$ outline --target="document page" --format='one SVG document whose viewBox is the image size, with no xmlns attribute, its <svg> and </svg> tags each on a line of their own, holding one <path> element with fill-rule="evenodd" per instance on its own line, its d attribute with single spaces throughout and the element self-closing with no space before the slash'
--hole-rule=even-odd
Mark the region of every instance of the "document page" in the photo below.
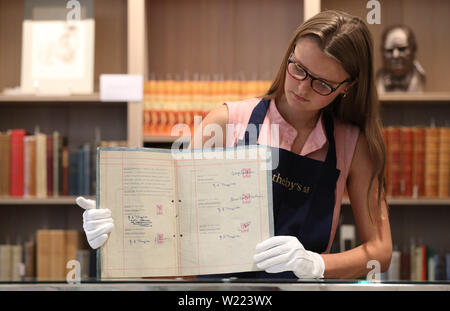
<svg viewBox="0 0 450 311">
<path fill-rule="evenodd" d="M 167 149 L 143 148 L 98 148 L 97 193 L 97 207 L 111 209 L 115 227 L 104 246 L 99 251 L 101 279 L 195 275 L 252 271 L 256 270 L 253 260 L 256 244 L 273 235 L 272 187 L 270 157 L 270 151 L 264 146 L 195 150 L 188 150 L 175 153 Z"/>
</svg>

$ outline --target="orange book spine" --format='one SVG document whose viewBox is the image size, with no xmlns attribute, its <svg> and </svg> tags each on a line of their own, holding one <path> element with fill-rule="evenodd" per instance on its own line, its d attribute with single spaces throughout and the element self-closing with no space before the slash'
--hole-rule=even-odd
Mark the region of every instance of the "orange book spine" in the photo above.
<svg viewBox="0 0 450 311">
<path fill-rule="evenodd" d="M 426 128 L 425 131 L 425 197 L 438 197 L 438 165 L 439 143 L 439 128 Z"/>
<path fill-rule="evenodd" d="M 425 128 L 421 127 L 413 128 L 413 197 L 423 197 L 424 195 L 425 165 Z"/>
<path fill-rule="evenodd" d="M 450 196 L 450 127 L 440 127 L 439 146 L 439 153 L 438 188 L 438 197 L 445 198 Z"/>
<path fill-rule="evenodd" d="M 401 176 L 402 174 L 401 183 L 401 196 L 411 197 L 413 193 L 412 179 L 413 167 L 413 133 L 412 128 L 408 127 L 401 127 L 401 142 L 402 146 L 401 155 Z"/>
</svg>

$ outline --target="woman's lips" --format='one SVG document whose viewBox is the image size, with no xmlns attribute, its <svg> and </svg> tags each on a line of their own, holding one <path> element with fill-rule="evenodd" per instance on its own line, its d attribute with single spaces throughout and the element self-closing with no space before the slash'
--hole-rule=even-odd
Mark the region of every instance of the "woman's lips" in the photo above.
<svg viewBox="0 0 450 311">
<path fill-rule="evenodd" d="M 303 102 L 307 102 L 308 100 L 301 96 L 296 94 L 293 92 L 293 94 L 297 100 Z"/>
</svg>

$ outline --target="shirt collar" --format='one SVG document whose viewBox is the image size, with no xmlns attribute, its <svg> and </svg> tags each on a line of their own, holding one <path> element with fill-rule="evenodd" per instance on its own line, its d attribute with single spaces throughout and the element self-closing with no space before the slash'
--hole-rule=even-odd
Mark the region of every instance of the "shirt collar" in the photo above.
<svg viewBox="0 0 450 311">
<path fill-rule="evenodd" d="M 320 149 L 324 146 L 327 141 L 326 134 L 324 127 L 323 120 L 323 114 L 322 111 L 314 128 L 309 135 L 301 151 L 300 155 L 304 156 L 309 154 Z M 289 144 L 292 145 L 297 135 L 297 130 L 282 117 L 277 108 L 275 104 L 275 100 L 271 99 L 268 113 L 270 117 L 272 123 L 279 124 L 280 130 L 280 135 L 286 136 L 284 137 L 289 140 Z"/>
</svg>

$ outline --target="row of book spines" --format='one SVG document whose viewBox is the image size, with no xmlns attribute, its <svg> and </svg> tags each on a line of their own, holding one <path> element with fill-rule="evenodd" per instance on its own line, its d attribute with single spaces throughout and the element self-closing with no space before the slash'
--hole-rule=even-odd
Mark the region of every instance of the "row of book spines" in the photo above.
<svg viewBox="0 0 450 311">
<path fill-rule="evenodd" d="M 16 197 L 44 197 L 64 195 L 89 194 L 91 193 L 85 185 L 86 178 L 90 179 L 89 173 L 92 167 L 85 168 L 81 164 L 89 160 L 89 148 L 83 147 L 74 152 L 69 152 L 66 138 L 62 138 L 57 130 L 51 135 L 40 133 L 33 135 L 27 135 L 24 129 L 14 129 L 0 135 L 0 141 L 2 153 L 0 185 L 0 195 Z M 90 181 L 86 184 L 90 187 Z"/>
<path fill-rule="evenodd" d="M 218 95 L 236 95 L 261 94 L 266 92 L 271 85 L 271 81 L 259 80 L 240 81 L 236 80 L 211 80 L 207 81 L 203 80 L 184 80 L 180 81 L 172 80 L 149 80 L 144 83 L 144 95 L 187 95 L 185 96 L 193 95 L 207 95 L 211 96 Z"/>
<path fill-rule="evenodd" d="M 196 119 L 202 120 L 205 118 L 209 111 L 204 111 L 186 110 L 182 111 L 170 110 L 144 110 L 144 135 L 165 135 L 170 136 L 176 124 L 184 124 L 188 126 L 191 133 L 193 133 L 194 128 Z"/>
<path fill-rule="evenodd" d="M 49 281 L 65 281 L 67 273 L 74 267 L 67 268 L 67 263 L 71 260 L 75 260 L 80 263 L 81 277 L 85 278 L 89 277 L 89 271 L 93 268 L 90 262 L 91 251 L 88 248 L 82 233 L 76 230 L 38 230 L 36 233 L 36 240 L 26 242 L 22 245 L 0 245 L 0 281 L 17 281 L 28 280 Z"/>
<path fill-rule="evenodd" d="M 71 260 L 78 260 L 78 251 L 84 249 L 89 249 L 81 232 L 74 230 L 50 230 L 42 229 L 37 231 L 36 236 L 36 278 L 43 281 L 48 280 L 66 280 L 67 271 L 67 263 Z"/>
<path fill-rule="evenodd" d="M 410 248 L 409 252 L 393 251 L 392 254 L 389 270 L 382 274 L 382 280 L 396 281 L 400 280 L 419 281 L 450 280 L 450 253 L 439 255 L 431 248 L 424 245 L 419 246 L 414 246 Z"/>
<path fill-rule="evenodd" d="M 4 133 L 0 133 L 0 196 L 27 197 L 52 197 L 71 195 L 87 195 L 95 193 L 95 147 L 89 144 L 85 144 L 76 150 L 69 151 L 66 137 L 62 138 L 56 130 L 51 136 L 41 133 L 34 135 L 27 135 L 23 129 L 14 129 Z M 128 144 L 124 141 L 101 141 L 99 145 L 105 147 L 124 146 Z"/>
<path fill-rule="evenodd" d="M 450 196 L 450 127 L 444 127 L 435 128 L 429 127 L 388 127 L 383 130 L 384 137 L 387 148 L 387 157 L 386 174 L 388 195 L 393 196 L 414 196 L 437 197 L 446 197 Z"/>
</svg>

